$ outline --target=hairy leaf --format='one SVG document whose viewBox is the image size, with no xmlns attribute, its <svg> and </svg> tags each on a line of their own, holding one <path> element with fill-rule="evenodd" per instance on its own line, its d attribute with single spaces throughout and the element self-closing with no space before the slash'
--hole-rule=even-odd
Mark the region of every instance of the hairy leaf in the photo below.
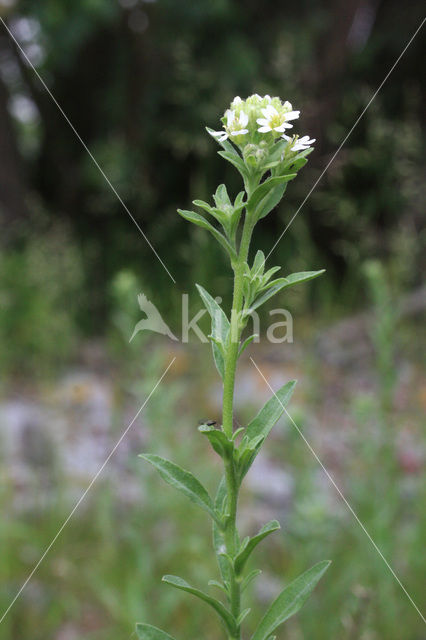
<svg viewBox="0 0 426 640">
<path fill-rule="evenodd" d="M 286 276 L 286 280 L 290 283 L 286 286 L 292 286 L 301 283 L 306 282 L 317 277 L 321 275 L 325 272 L 325 269 L 315 271 L 310 271 L 294 273 Z"/>
<path fill-rule="evenodd" d="M 281 416 L 290 399 L 296 384 L 296 380 L 292 380 L 281 387 L 263 407 L 247 427 L 243 441 L 249 442 L 260 436 L 266 437 Z"/>
<path fill-rule="evenodd" d="M 231 452 L 233 448 L 233 444 L 222 430 L 216 429 L 212 426 L 207 425 L 203 424 L 198 427 L 198 430 L 206 436 L 209 440 L 214 450 L 223 458 L 227 456 Z"/>
<path fill-rule="evenodd" d="M 262 571 L 258 569 L 250 572 L 245 578 L 241 584 L 241 592 L 244 592 L 254 579 L 262 573 Z"/>
<path fill-rule="evenodd" d="M 238 357 L 242 356 L 241 355 L 247 347 L 254 339 L 258 337 L 258 334 L 254 334 L 246 338 L 240 347 L 238 354 Z"/>
<path fill-rule="evenodd" d="M 146 460 L 156 468 L 162 478 L 169 484 L 187 496 L 193 502 L 210 514 L 213 519 L 217 519 L 212 500 L 204 487 L 195 477 L 192 473 L 183 469 L 174 463 L 159 456 L 154 454 L 141 454 L 141 457 Z"/>
<path fill-rule="evenodd" d="M 238 472 L 240 483 L 249 469 L 257 455 L 265 439 L 275 424 L 281 416 L 292 395 L 296 381 L 290 381 L 276 392 L 273 397 L 269 400 L 248 425 L 244 436 L 237 450 L 238 454 Z"/>
<path fill-rule="evenodd" d="M 285 175 L 271 177 L 267 179 L 258 186 L 253 192 L 248 202 L 248 207 L 253 210 L 257 208 L 259 204 L 270 192 L 273 189 L 279 185 L 281 185 L 293 179 L 297 175 L 289 173 Z"/>
<path fill-rule="evenodd" d="M 218 154 L 232 164 L 239 172 L 242 176 L 244 180 L 248 177 L 248 171 L 242 158 L 237 154 L 227 151 L 219 151 Z"/>
<path fill-rule="evenodd" d="M 224 353 L 218 345 L 217 342 L 221 344 L 225 347 L 230 327 L 230 323 L 223 310 L 209 293 L 201 286 L 196 284 L 197 288 L 205 306 L 211 318 L 212 347 L 214 360 L 219 373 L 223 380 L 224 376 Z"/>
<path fill-rule="evenodd" d="M 232 259 L 235 259 L 236 254 L 234 249 L 226 238 L 210 223 L 202 216 L 195 212 L 187 210 L 177 209 L 178 213 L 184 218 L 189 221 L 209 231 L 224 248 L 228 252 Z"/>
<path fill-rule="evenodd" d="M 278 521 L 272 520 L 262 527 L 258 534 L 249 539 L 249 541 L 236 557 L 234 561 L 234 567 L 237 575 L 241 574 L 249 557 L 255 548 L 263 539 L 276 530 L 280 529 L 280 525 Z"/>
<path fill-rule="evenodd" d="M 324 561 L 318 563 L 287 586 L 271 605 L 261 620 L 251 640 L 268 640 L 273 632 L 285 621 L 290 617 L 299 611 L 330 564 L 330 561 Z"/>
<path fill-rule="evenodd" d="M 228 630 L 234 634 L 236 626 L 234 618 L 228 609 L 218 600 L 193 587 L 179 576 L 167 575 L 162 578 L 163 582 L 189 593 L 197 597 L 210 605 L 223 620 Z"/>
<path fill-rule="evenodd" d="M 136 623 L 136 633 L 139 640 L 175 640 L 172 636 L 165 632 L 153 626 L 143 623 Z"/>
<path fill-rule="evenodd" d="M 247 310 L 246 314 L 250 313 L 254 310 L 259 307 L 281 290 L 289 285 L 287 278 L 280 278 L 266 286 L 266 291 L 259 296 L 255 301 L 250 304 L 250 308 Z"/>
<path fill-rule="evenodd" d="M 258 205 L 256 209 L 256 219 L 259 220 L 267 216 L 278 204 L 282 198 L 287 187 L 287 183 L 283 183 L 273 188 L 261 201 Z"/>
</svg>

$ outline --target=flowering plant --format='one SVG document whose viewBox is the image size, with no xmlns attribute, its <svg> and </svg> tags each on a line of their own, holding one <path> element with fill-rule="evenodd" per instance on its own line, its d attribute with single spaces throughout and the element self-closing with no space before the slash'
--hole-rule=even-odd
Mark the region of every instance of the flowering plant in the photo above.
<svg viewBox="0 0 426 640">
<path fill-rule="evenodd" d="M 163 577 L 164 582 L 197 597 L 209 605 L 220 618 L 227 640 L 242 640 L 242 622 L 251 610 L 242 608 L 242 594 L 261 571 L 255 570 L 245 574 L 247 561 L 258 544 L 281 526 L 276 520 L 266 523 L 256 536 L 240 539 L 236 523 L 239 491 L 243 481 L 273 426 L 283 413 L 295 386 L 295 381 L 288 382 L 271 398 L 247 426 L 234 431 L 233 422 L 234 389 L 237 361 L 254 336 L 241 340 L 242 333 L 252 312 L 281 290 L 319 276 L 324 270 L 295 273 L 274 279 L 278 266 L 265 270 L 265 255 L 259 250 L 250 264 L 249 251 L 253 230 L 258 221 L 270 213 L 282 198 L 288 183 L 306 163 L 314 141 L 307 137 L 289 136 L 285 133 L 300 114 L 289 102 L 282 102 L 279 98 L 254 94 L 244 101 L 236 96 L 222 119 L 223 129 L 219 131 L 207 129 L 222 148 L 218 153 L 238 170 L 245 188 L 231 201 L 225 185 L 221 183 L 214 195 L 212 204 L 199 200 L 193 202 L 205 215 L 193 211 L 179 210 L 180 216 L 209 231 L 228 254 L 234 275 L 233 303 L 229 316 L 203 287 L 196 285 L 211 318 L 211 340 L 214 360 L 223 384 L 223 402 L 222 425 L 218 427 L 211 423 L 201 425 L 199 429 L 223 461 L 224 471 L 214 500 L 195 476 L 172 462 L 153 454 L 143 454 L 143 458 L 154 466 L 165 481 L 184 494 L 206 512 L 213 520 L 213 540 L 221 579 L 209 581 L 209 585 L 220 589 L 224 595 L 221 600 L 192 586 L 181 578 L 169 575 Z M 328 560 L 318 563 L 288 585 L 269 607 L 257 626 L 251 640 L 274 640 L 276 629 L 300 609 L 329 565 Z M 175 640 L 168 634 L 146 623 L 138 623 L 136 629 L 139 640 Z"/>
</svg>

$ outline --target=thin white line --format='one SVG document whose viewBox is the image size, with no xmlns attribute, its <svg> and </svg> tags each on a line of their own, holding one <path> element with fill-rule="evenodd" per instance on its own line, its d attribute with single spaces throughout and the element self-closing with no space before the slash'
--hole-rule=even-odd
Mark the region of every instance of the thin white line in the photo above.
<svg viewBox="0 0 426 640">
<path fill-rule="evenodd" d="M 267 255 L 265 260 L 267 260 L 278 244 L 316 187 L 325 174 L 348 139 L 370 106 L 391 74 L 422 27 L 426 19 L 425 17 L 412 36 L 403 50 L 392 66 L 379 86 L 349 131 L 320 175 L 304 199 L 302 203 L 296 211 L 283 231 Z"/>
<path fill-rule="evenodd" d="M 39 560 L 32 570 L 27 578 L 0 619 L 0 624 L 5 618 L 43 561 L 66 526 L 85 498 L 95 482 L 124 438 L 159 385 L 177 357 L 174 357 L 153 388 L 140 408 L 117 442 L 108 456 L 95 475 L 82 495 L 79 499 L 70 513 L 63 523 L 58 531 L 47 547 Z"/>
<path fill-rule="evenodd" d="M 415 603 L 389 563 L 353 509 L 320 459 L 308 441 L 286 409 L 257 365 L 250 355 L 250 360 L 257 370 L 273 394 L 281 405 L 284 411 L 316 460 L 355 519 L 366 535 L 377 552 L 380 556 L 387 567 L 423 621 L 426 625 L 426 620 L 418 607 Z"/>
<path fill-rule="evenodd" d="M 143 237 L 171 279 L 175 285 L 176 281 L 166 266 L 134 217 L 107 176 L 74 126 L 64 111 L 37 70 L 34 66 L 21 46 L 7 25 L 3 18 L 0 17 L 0 20 L 11 38 L 28 64 L 31 68 L 46 91 L 58 109 L 89 156 L 101 174 L 120 203 L 140 232 Z"/>
</svg>

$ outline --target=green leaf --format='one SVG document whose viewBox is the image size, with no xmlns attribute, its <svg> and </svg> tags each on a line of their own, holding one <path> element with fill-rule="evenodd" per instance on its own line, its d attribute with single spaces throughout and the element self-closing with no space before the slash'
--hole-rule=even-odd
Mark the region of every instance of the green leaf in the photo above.
<svg viewBox="0 0 426 640">
<path fill-rule="evenodd" d="M 136 623 L 136 633 L 139 640 L 174 640 L 174 638 L 165 632 L 153 626 L 143 623 Z"/>
<path fill-rule="evenodd" d="M 297 381 L 292 380 L 281 387 L 263 407 L 247 427 L 244 439 L 251 441 L 259 436 L 266 437 L 283 413 L 285 408 L 289 401 L 294 390 Z"/>
<path fill-rule="evenodd" d="M 251 611 L 251 608 L 247 608 L 241 612 L 237 619 L 237 626 L 240 626 L 246 617 Z"/>
<path fill-rule="evenodd" d="M 268 640 L 273 632 L 285 621 L 290 617 L 299 611 L 330 564 L 330 561 L 324 561 L 318 563 L 287 586 L 271 605 L 261 620 L 251 640 Z"/>
<path fill-rule="evenodd" d="M 260 250 L 258 250 L 255 257 L 252 268 L 251 269 L 251 273 L 254 275 L 263 275 L 265 263 L 265 257 L 264 253 Z"/>
<path fill-rule="evenodd" d="M 222 430 L 216 429 L 212 426 L 207 425 L 203 424 L 198 427 L 198 430 L 205 435 L 209 440 L 211 445 L 216 452 L 223 458 L 227 457 L 227 455 L 231 453 L 233 448 L 233 444 Z"/>
<path fill-rule="evenodd" d="M 265 217 L 276 207 L 282 198 L 287 187 L 287 183 L 284 183 L 277 186 L 268 193 L 262 200 L 259 204 L 256 209 L 256 219 L 259 220 Z"/>
<path fill-rule="evenodd" d="M 287 147 L 288 143 L 288 141 L 284 140 L 278 140 L 273 146 L 270 153 L 268 158 L 268 162 L 279 161 L 281 161 L 281 157 L 285 148 Z"/>
<path fill-rule="evenodd" d="M 205 602 L 211 606 L 221 618 L 224 622 L 226 627 L 231 633 L 235 633 L 236 627 L 235 621 L 233 616 L 220 601 L 206 594 L 200 590 L 193 587 L 179 576 L 167 575 L 162 577 L 162 581 L 176 588 L 192 594 Z"/>
<path fill-rule="evenodd" d="M 192 473 L 183 469 L 174 463 L 157 455 L 151 454 L 142 454 L 139 456 L 146 460 L 156 468 L 160 475 L 167 483 L 181 492 L 189 498 L 193 502 L 210 514 L 213 519 L 217 519 L 212 500 L 204 487 L 195 477 Z"/>
<path fill-rule="evenodd" d="M 259 307 L 263 304 L 269 299 L 275 295 L 281 290 L 289 285 L 287 278 L 280 278 L 266 285 L 266 291 L 263 293 L 250 304 L 250 308 L 244 312 L 244 315 L 248 315 L 254 310 Z"/>
<path fill-rule="evenodd" d="M 240 173 L 244 180 L 246 180 L 248 176 L 248 171 L 244 162 L 242 158 L 237 154 L 227 151 L 219 151 L 218 154 L 232 164 Z"/>
<path fill-rule="evenodd" d="M 287 286 L 291 286 L 311 280 L 325 273 L 325 268 L 317 271 L 310 271 L 294 273 L 286 276 L 285 280 L 289 281 Z"/>
<path fill-rule="evenodd" d="M 216 206 L 220 209 L 227 206 L 230 207 L 231 203 L 229 197 L 225 184 L 220 184 L 217 188 L 215 193 L 213 197 L 215 202 Z"/>
<path fill-rule="evenodd" d="M 234 561 L 234 567 L 237 575 L 241 575 L 245 565 L 249 557 L 255 548 L 263 539 L 276 530 L 280 529 L 280 525 L 278 521 L 272 520 L 262 527 L 258 534 L 252 537 L 240 553 L 236 557 Z"/>
<path fill-rule="evenodd" d="M 240 482 L 247 472 L 257 455 L 263 442 L 275 424 L 281 416 L 292 395 L 296 381 L 290 381 L 278 390 L 268 402 L 264 406 L 246 428 L 245 434 L 237 450 L 238 456 L 238 467 Z"/>
<path fill-rule="evenodd" d="M 293 179 L 297 174 L 289 174 L 284 175 L 271 177 L 267 179 L 258 186 L 253 192 L 248 202 L 248 206 L 251 210 L 257 208 L 259 204 L 269 193 L 273 189 L 277 186 L 287 182 Z"/>
<path fill-rule="evenodd" d="M 214 586 L 224 592 L 228 599 L 229 599 L 229 594 L 226 586 L 216 580 L 209 580 L 208 585 L 209 586 Z"/>
<path fill-rule="evenodd" d="M 217 342 L 223 345 L 223 350 L 224 350 L 227 340 L 230 327 L 230 323 L 223 310 L 209 293 L 201 286 L 196 284 L 197 288 L 205 306 L 211 318 L 211 333 L 214 340 L 212 343 L 212 347 L 214 360 L 219 373 L 223 380 L 224 376 L 224 351 L 221 350 L 217 343 Z"/>
<path fill-rule="evenodd" d="M 245 578 L 241 584 L 241 592 L 244 592 L 254 579 L 262 573 L 262 571 L 258 569 L 250 572 Z"/>
<path fill-rule="evenodd" d="M 237 468 L 238 478 L 240 483 L 250 468 L 258 454 L 265 439 L 261 435 L 255 438 L 244 446 L 244 437 L 240 445 L 242 447 L 241 451 L 238 451 L 237 464 Z"/>
<path fill-rule="evenodd" d="M 178 213 L 185 219 L 195 224 L 200 227 L 205 229 L 209 231 L 230 255 L 232 259 L 236 259 L 236 254 L 234 249 L 226 238 L 211 224 L 207 221 L 204 217 L 197 213 L 192 211 L 177 209 Z"/>
<path fill-rule="evenodd" d="M 245 339 L 240 348 L 238 353 L 238 357 L 242 356 L 241 355 L 250 343 L 257 337 L 258 337 L 258 334 L 253 334 Z"/>
</svg>

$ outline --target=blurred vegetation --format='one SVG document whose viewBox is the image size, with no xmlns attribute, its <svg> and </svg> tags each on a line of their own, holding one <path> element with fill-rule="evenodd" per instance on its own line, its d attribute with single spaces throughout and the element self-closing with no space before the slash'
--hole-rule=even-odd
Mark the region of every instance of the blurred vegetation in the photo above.
<svg viewBox="0 0 426 640">
<path fill-rule="evenodd" d="M 48 227 L 63 222 L 69 232 L 69 242 L 79 250 L 85 295 L 80 295 L 79 326 L 83 333 L 99 334 L 112 312 L 107 292 L 118 271 L 130 269 L 169 319 L 175 318 L 180 291 L 192 291 L 195 280 L 213 280 L 211 288 L 223 295 L 230 287 L 222 254 L 200 231 L 182 223 L 174 211 L 196 198 L 208 198 L 222 180 L 238 189 L 238 176 L 217 157 L 215 146 L 203 126 L 214 126 L 233 95 L 257 92 L 281 95 L 302 109 L 300 131 L 317 137 L 316 148 L 298 182 L 291 185 L 280 209 L 265 220 L 257 236 L 257 245 L 268 252 L 373 94 L 421 20 L 423 3 L 415 1 L 402 11 L 398 2 L 303 0 L 295 5 L 224 0 L 191 2 L 114 0 L 69 3 L 63 0 L 19 1 L 3 9 L 3 15 L 63 109 L 176 279 L 175 287 L 120 203 L 4 30 L 0 33 L 0 117 L 4 122 L 4 142 L 1 146 L 0 210 L 1 242 L 6 253 L 18 244 L 20 251 L 46 233 L 35 222 L 33 212 L 43 210 Z M 313 285 L 308 307 L 318 298 L 350 308 L 359 304 L 360 263 L 370 257 L 399 260 L 404 266 L 401 287 L 418 285 L 425 234 L 421 230 L 425 137 L 422 109 L 424 90 L 421 61 L 425 38 L 416 38 L 274 252 L 274 262 L 288 266 L 288 270 L 327 267 L 328 278 Z"/>
<path fill-rule="evenodd" d="M 208 199 L 220 181 L 239 191 L 238 176 L 218 158 L 204 125 L 215 127 L 226 105 L 236 94 L 265 93 L 280 95 L 302 110 L 299 131 L 317 138 L 316 147 L 298 181 L 290 185 L 283 203 L 257 230 L 256 245 L 268 253 L 424 17 L 422 2 L 415 0 L 402 6 L 397 0 L 304 0 L 294 3 L 224 0 L 119 0 L 20 0 L 0 3 L 0 13 L 175 278 L 176 287 L 0 24 L 0 390 L 16 379 L 42 384 L 79 362 L 81 340 L 101 337 L 106 346 L 117 404 L 148 395 L 168 361 L 163 349 L 139 334 L 137 348 L 127 340 L 139 314 L 135 297 L 141 290 L 153 299 L 174 332 L 180 333 L 181 292 L 190 292 L 190 304 L 197 304 L 193 283 L 201 282 L 218 295 L 229 297 L 230 278 L 219 250 L 202 231 L 184 224 L 175 211 L 197 198 Z M 417 602 L 426 570 L 423 549 L 426 530 L 423 472 L 404 469 L 398 454 L 398 426 L 406 424 L 420 442 L 418 405 L 395 413 L 401 351 L 414 361 L 420 356 L 421 326 L 398 318 L 395 304 L 406 290 L 419 288 L 424 268 L 424 213 L 425 128 L 423 119 L 425 38 L 418 35 L 270 257 L 287 272 L 327 267 L 327 275 L 289 298 L 288 303 L 310 340 L 313 321 L 320 327 L 367 306 L 373 309 L 374 320 L 370 338 L 376 355 L 366 378 L 375 380 L 371 391 L 352 393 L 350 371 L 345 372 L 349 421 L 354 426 L 332 465 L 348 499 Z M 112 476 L 92 490 L 88 504 L 64 531 L 58 545 L 3 622 L 0 635 L 7 640 L 115 640 L 131 636 L 134 621 L 144 619 L 176 631 L 177 637 L 216 640 L 216 621 L 159 582 L 163 572 L 182 573 L 202 585 L 212 569 L 199 561 L 211 537 L 205 520 L 175 498 L 133 457 L 129 457 L 129 475 L 140 479 L 147 496 L 139 503 L 123 502 Z M 287 425 L 276 437 L 276 459 L 295 479 L 295 495 L 272 551 L 259 550 L 268 576 L 282 583 L 328 554 L 333 560 L 332 577 L 324 583 L 301 615 L 285 628 L 287 640 L 423 640 L 423 623 L 345 508 L 336 507 L 298 435 Z M 55 471 L 53 501 L 39 505 L 45 486 L 33 486 L 34 506 L 16 516 L 14 481 L 1 476 L 0 505 L 0 539 L 1 612 L 6 608 L 72 508 L 67 480 Z M 201 356 L 187 355 L 193 373 L 168 381 L 165 397 L 153 396 L 146 408 L 147 450 L 166 453 L 198 472 L 211 487 L 214 459 L 205 464 L 205 449 L 191 437 L 209 387 L 211 363 L 205 346 Z M 327 419 L 320 434 L 313 429 L 323 387 L 324 364 L 308 342 L 302 363 L 312 388 L 291 413 L 309 439 L 327 437 Z M 186 388 L 204 389 L 187 398 Z M 255 397 L 247 415 L 259 407 Z M 117 438 L 123 418 L 117 415 Z"/>
</svg>

